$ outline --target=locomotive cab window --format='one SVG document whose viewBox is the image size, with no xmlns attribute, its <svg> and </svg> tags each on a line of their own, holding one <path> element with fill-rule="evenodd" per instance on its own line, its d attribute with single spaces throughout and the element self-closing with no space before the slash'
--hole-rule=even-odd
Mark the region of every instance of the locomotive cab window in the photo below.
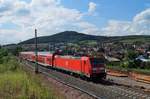
<svg viewBox="0 0 150 99">
<path fill-rule="evenodd" d="M 90 59 L 90 61 L 93 67 L 94 66 L 99 66 L 103 64 L 104 64 L 104 59 L 97 58 L 94 58 Z"/>
</svg>

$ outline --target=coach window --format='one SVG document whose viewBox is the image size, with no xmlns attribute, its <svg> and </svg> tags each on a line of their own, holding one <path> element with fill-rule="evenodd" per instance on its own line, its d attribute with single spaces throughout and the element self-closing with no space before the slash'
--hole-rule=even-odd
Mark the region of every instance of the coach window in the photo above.
<svg viewBox="0 0 150 99">
<path fill-rule="evenodd" d="M 50 64 L 52 61 L 50 57 L 49 60 Z"/>
</svg>

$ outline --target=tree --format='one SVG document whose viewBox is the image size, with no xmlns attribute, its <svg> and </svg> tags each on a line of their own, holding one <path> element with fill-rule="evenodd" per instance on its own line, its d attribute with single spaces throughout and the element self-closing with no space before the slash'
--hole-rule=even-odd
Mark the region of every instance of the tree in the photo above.
<svg viewBox="0 0 150 99">
<path fill-rule="evenodd" d="M 134 51 L 130 50 L 130 52 L 129 50 L 127 54 L 129 54 L 127 56 L 129 60 L 134 60 L 138 55 L 138 53 Z"/>
<path fill-rule="evenodd" d="M 6 57 L 4 56 L 8 56 L 8 51 L 6 49 L 2 49 L 1 47 L 0 52 L 0 63 L 1 65 L 4 61 L 5 60 L 9 60 L 4 58 Z"/>
<path fill-rule="evenodd" d="M 22 51 L 22 47 L 18 46 L 17 47 L 9 51 L 14 55 L 17 56 L 20 54 L 18 53 Z"/>
</svg>

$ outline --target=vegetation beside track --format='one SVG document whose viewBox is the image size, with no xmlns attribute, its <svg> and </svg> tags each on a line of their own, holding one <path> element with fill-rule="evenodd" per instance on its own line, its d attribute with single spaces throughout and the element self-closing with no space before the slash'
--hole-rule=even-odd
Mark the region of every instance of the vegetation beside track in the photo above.
<svg viewBox="0 0 150 99">
<path fill-rule="evenodd" d="M 52 99 L 59 98 L 61 97 L 57 94 L 56 96 L 56 92 L 53 92 L 53 89 L 47 88 L 47 86 L 43 85 L 41 79 L 37 76 L 32 75 L 24 71 L 21 65 L 14 56 L 13 56 L 6 51 L 8 50 L 0 49 L 0 97 L 3 99 L 10 99 L 14 98 L 25 99 Z"/>
<path fill-rule="evenodd" d="M 147 62 L 143 64 L 143 63 L 138 60 L 135 59 L 141 54 L 137 52 L 132 50 L 126 50 L 126 54 L 124 58 L 120 61 L 116 62 L 108 62 L 107 64 L 107 68 L 110 69 L 116 70 L 124 72 L 134 72 L 144 74 L 149 74 L 150 76 L 150 62 Z"/>
<path fill-rule="evenodd" d="M 150 70 L 149 69 L 145 69 L 135 68 L 127 68 L 119 66 L 115 66 L 107 65 L 107 69 L 118 70 L 116 71 L 125 72 L 136 72 L 137 73 L 150 75 Z"/>
</svg>

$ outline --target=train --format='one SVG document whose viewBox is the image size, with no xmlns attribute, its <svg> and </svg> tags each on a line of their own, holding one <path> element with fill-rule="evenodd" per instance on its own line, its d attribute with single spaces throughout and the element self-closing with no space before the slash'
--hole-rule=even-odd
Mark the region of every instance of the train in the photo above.
<svg viewBox="0 0 150 99">
<path fill-rule="evenodd" d="M 55 53 L 45 52 L 38 52 L 37 56 L 36 57 L 35 52 L 20 52 L 19 57 L 24 60 L 27 60 L 33 62 L 38 62 L 38 64 L 56 69 L 62 70 L 65 71 L 79 75 L 85 77 L 93 79 L 106 79 L 106 68 L 105 59 L 102 57 L 98 57 L 84 56 L 80 56 L 64 55 L 60 55 Z"/>
</svg>

